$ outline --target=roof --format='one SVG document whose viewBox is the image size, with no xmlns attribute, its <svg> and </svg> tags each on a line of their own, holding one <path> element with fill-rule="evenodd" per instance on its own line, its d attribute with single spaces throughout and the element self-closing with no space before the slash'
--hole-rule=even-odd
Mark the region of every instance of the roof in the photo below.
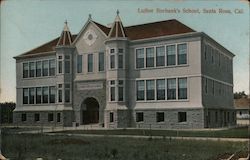
<svg viewBox="0 0 250 160">
<path fill-rule="evenodd" d="M 123 37 L 127 37 L 125 33 L 124 28 L 122 24 L 121 20 L 119 16 L 119 12 L 117 9 L 117 15 L 113 24 L 110 30 L 109 34 L 109 38 L 114 38 Z"/>
<path fill-rule="evenodd" d="M 58 42 L 60 37 L 58 37 L 38 47 L 31 50 L 20 55 L 15 57 L 16 58 L 24 57 L 38 53 L 42 53 L 55 51 L 55 48 Z M 75 39 L 77 35 L 72 35 L 72 41 L 74 41 L 74 39 Z"/>
<path fill-rule="evenodd" d="M 57 46 L 63 46 L 67 45 L 67 46 L 71 45 L 73 41 L 72 40 L 72 36 L 68 27 L 67 22 L 66 20 L 64 27 L 64 28 L 58 41 Z"/>
<path fill-rule="evenodd" d="M 180 22 L 174 19 L 170 20 L 168 20 L 156 22 L 137 25 L 132 26 L 124 27 L 120 25 L 124 31 L 123 33 L 120 29 L 117 30 L 119 35 L 124 34 L 128 37 L 129 40 L 137 40 L 141 39 L 152 38 L 161 36 L 165 36 L 177 34 L 181 34 L 193 32 L 197 32 Z M 20 58 L 24 56 L 32 55 L 38 53 L 54 51 L 58 41 L 59 41 L 59 37 L 42 45 L 23 54 L 16 57 L 14 58 Z M 108 37 L 110 30 L 112 29 L 108 27 L 98 23 L 94 21 L 91 22 L 94 22 Z M 73 42 L 77 35 L 73 35 L 72 38 L 72 42 Z M 116 24 L 116 19 L 114 23 Z"/>
<path fill-rule="evenodd" d="M 192 29 L 188 27 L 180 22 L 176 20 L 166 20 L 168 21 L 163 21 L 150 23 L 138 25 L 127 27 L 125 27 L 125 31 L 130 40 L 135 40 L 163 36 L 178 34 L 180 34 L 192 32 L 197 32 Z"/>
<path fill-rule="evenodd" d="M 242 98 L 238 99 L 234 99 L 234 105 L 236 109 L 249 109 L 250 101 L 250 99 L 248 98 Z"/>
</svg>

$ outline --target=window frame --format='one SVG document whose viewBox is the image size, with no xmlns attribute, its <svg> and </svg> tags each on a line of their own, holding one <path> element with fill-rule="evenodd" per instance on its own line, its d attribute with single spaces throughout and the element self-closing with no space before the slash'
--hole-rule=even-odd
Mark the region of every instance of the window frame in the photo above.
<svg viewBox="0 0 250 160">
<path fill-rule="evenodd" d="M 137 112 L 136 113 L 136 121 L 137 123 L 141 123 L 144 122 L 144 112 L 139 111 Z"/>
<path fill-rule="evenodd" d="M 88 55 L 87 53 L 87 73 L 94 73 L 94 54 L 93 53 L 89 53 Z M 90 61 L 91 59 L 92 61 L 93 62 Z"/>
<path fill-rule="evenodd" d="M 83 55 L 81 54 L 77 54 L 76 57 L 76 73 L 78 74 L 83 73 Z"/>
<path fill-rule="evenodd" d="M 48 113 L 48 122 L 54 122 L 54 113 Z"/>
<path fill-rule="evenodd" d="M 110 112 L 109 115 L 109 123 L 114 123 L 114 112 Z"/>
<path fill-rule="evenodd" d="M 156 112 L 156 121 L 157 123 L 164 122 L 165 122 L 165 112 Z M 163 117 L 162 115 L 163 113 Z"/>
<path fill-rule="evenodd" d="M 105 70 L 105 52 L 99 52 L 98 55 L 98 71 L 100 72 L 104 72 Z M 103 64 L 101 64 L 101 60 L 100 57 L 102 57 L 103 56 Z M 100 56 L 101 54 L 102 56 Z"/>
<path fill-rule="evenodd" d="M 187 112 L 178 112 L 178 123 L 187 123 Z M 184 116 L 185 117 L 180 117 L 183 116 Z M 185 115 L 183 115 L 183 114 L 184 114 Z"/>
<path fill-rule="evenodd" d="M 35 122 L 39 122 L 40 120 L 40 113 L 35 113 L 34 116 L 34 120 Z"/>
</svg>

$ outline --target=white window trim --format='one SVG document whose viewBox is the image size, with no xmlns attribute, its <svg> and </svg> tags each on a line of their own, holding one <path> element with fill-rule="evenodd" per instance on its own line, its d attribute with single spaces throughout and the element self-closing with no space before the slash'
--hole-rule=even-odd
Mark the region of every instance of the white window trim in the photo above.
<svg viewBox="0 0 250 160">
<path fill-rule="evenodd" d="M 63 102 L 66 104 L 71 104 L 72 100 L 72 84 L 71 83 L 64 83 L 63 86 L 64 91 L 63 89 L 63 91 L 64 95 L 63 93 L 64 97 Z M 69 94 L 70 101 L 68 102 L 65 101 L 65 91 L 68 90 L 70 91 L 70 96 Z M 69 88 L 66 89 L 65 86 L 67 84 L 69 85 Z"/>
<path fill-rule="evenodd" d="M 76 61 L 75 59 L 76 65 L 75 66 L 76 70 L 76 74 L 83 74 L 83 73 L 84 69 L 83 71 L 84 66 L 83 68 L 83 62 L 84 58 L 83 58 L 83 54 L 77 54 L 76 57 Z M 81 67 L 82 71 L 80 72 L 78 72 L 78 56 L 81 56 L 82 58 L 81 57 L 82 62 L 82 66 Z"/>
<path fill-rule="evenodd" d="M 64 72 L 62 73 L 67 74 L 72 74 L 72 55 L 70 54 L 65 54 L 64 57 L 63 65 L 64 64 L 63 66 Z M 69 61 L 70 66 L 69 73 L 66 73 L 65 70 L 65 62 L 68 61 Z M 70 56 L 70 58 L 69 59 L 65 59 L 65 56 Z"/>
<path fill-rule="evenodd" d="M 106 51 L 102 51 L 98 52 L 98 72 L 101 72 L 99 73 L 104 72 L 106 71 L 106 67 L 104 66 L 106 66 L 105 62 L 106 64 L 105 58 L 106 60 L 105 55 L 106 57 L 105 52 Z M 104 55 L 104 62 L 103 67 L 104 67 L 103 71 L 101 71 L 99 70 L 100 64 L 99 66 L 100 58 L 100 53 L 103 53 Z"/>
<path fill-rule="evenodd" d="M 57 74 L 59 75 L 63 75 L 64 73 L 64 55 L 63 54 L 59 54 L 58 56 L 57 54 Z M 60 74 L 59 71 L 59 62 L 62 62 L 62 71 Z M 62 59 L 59 59 L 60 56 L 62 56 Z"/>
<path fill-rule="evenodd" d="M 47 104 L 53 105 L 57 104 L 57 93 L 56 91 L 55 98 L 55 103 L 50 103 L 50 87 L 55 87 L 57 90 L 57 86 L 53 85 L 41 85 L 39 86 L 26 86 L 22 88 L 22 105 L 25 106 L 32 106 L 36 105 L 34 106 L 45 105 L 49 105 Z M 48 87 L 48 103 L 43 103 L 43 87 Z M 36 101 L 36 94 L 37 88 L 41 88 L 42 95 L 41 96 L 41 103 L 37 104 Z M 34 88 L 35 93 L 34 98 L 34 104 L 30 104 L 29 102 L 30 98 L 30 96 L 29 92 L 30 88 Z M 28 104 L 24 104 L 23 99 L 24 94 L 23 91 L 24 89 L 28 89 Z"/>
<path fill-rule="evenodd" d="M 48 58 L 50 59 L 46 59 L 38 60 L 28 61 L 22 62 L 22 79 L 26 80 L 31 79 L 42 79 L 40 78 L 54 77 L 56 76 L 56 72 L 55 73 L 55 75 L 51 76 L 50 76 L 50 72 L 49 69 L 50 71 L 49 61 L 51 60 L 55 60 L 57 62 L 55 58 Z M 42 63 L 41 74 L 41 76 L 39 77 L 36 76 L 36 68 L 37 70 L 36 65 L 36 63 L 40 61 Z M 48 76 L 43 76 L 43 61 L 48 61 Z M 30 63 L 33 62 L 35 63 L 34 77 L 30 77 Z M 24 63 L 28 63 L 28 77 L 26 78 L 23 77 L 24 72 L 23 67 L 24 69 Z M 55 71 L 57 70 L 57 65 L 55 68 Z"/>
<path fill-rule="evenodd" d="M 134 48 L 134 70 L 149 69 L 166 68 L 173 67 L 177 67 L 188 66 L 189 64 L 189 42 L 188 42 L 184 41 L 186 42 L 170 43 L 158 45 L 147 46 L 142 47 L 138 47 Z M 187 62 L 186 64 L 182 64 L 178 65 L 178 52 L 177 54 L 178 48 L 176 47 L 180 44 L 185 44 L 187 45 L 186 62 Z M 165 60 L 165 65 L 163 66 L 156 66 L 156 47 L 164 47 L 164 48 L 165 54 L 164 52 Z M 171 45 L 175 45 L 175 65 L 167 65 L 167 52 L 166 47 Z M 146 49 L 149 48 L 154 48 L 154 67 L 146 67 Z M 144 49 L 144 67 L 142 68 L 137 68 L 137 61 L 136 50 L 138 50 L 139 49 Z"/>
<path fill-rule="evenodd" d="M 133 80 L 135 81 L 135 87 L 136 85 L 134 92 L 135 90 L 135 101 L 138 102 L 185 102 L 189 101 L 189 96 L 190 88 L 189 81 L 189 77 L 185 76 L 181 76 L 177 77 L 172 77 L 156 78 L 149 78 L 141 79 L 141 78 Z M 178 79 L 181 78 L 186 78 L 187 80 L 187 99 L 179 99 L 178 96 Z M 169 79 L 175 79 L 176 83 L 176 99 L 167 99 L 167 80 Z M 163 100 L 157 100 L 157 90 L 156 81 L 160 79 L 164 79 L 165 81 L 165 99 Z M 155 90 L 155 99 L 153 100 L 147 100 L 146 93 L 147 92 L 146 83 L 147 80 L 154 80 Z M 142 80 L 144 81 L 144 100 L 137 100 L 137 81 L 139 81 Z"/>
</svg>

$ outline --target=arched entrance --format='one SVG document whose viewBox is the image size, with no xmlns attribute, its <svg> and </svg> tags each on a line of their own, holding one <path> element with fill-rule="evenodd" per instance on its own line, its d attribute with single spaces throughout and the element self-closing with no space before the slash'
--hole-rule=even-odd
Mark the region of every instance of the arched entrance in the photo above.
<svg viewBox="0 0 250 160">
<path fill-rule="evenodd" d="M 99 105 L 98 101 L 94 98 L 90 97 L 92 98 L 86 98 L 82 104 L 81 107 L 82 111 L 81 109 L 81 124 L 87 124 L 98 123 L 99 121 Z"/>
</svg>

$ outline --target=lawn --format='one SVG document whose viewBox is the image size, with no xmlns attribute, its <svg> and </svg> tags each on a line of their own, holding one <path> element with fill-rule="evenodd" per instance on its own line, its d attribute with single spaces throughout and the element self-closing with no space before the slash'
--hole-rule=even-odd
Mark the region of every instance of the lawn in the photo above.
<svg viewBox="0 0 250 160">
<path fill-rule="evenodd" d="M 208 130 L 198 131 L 192 130 L 194 131 L 186 130 L 159 130 L 139 129 L 126 129 L 106 130 L 69 130 L 59 132 L 61 133 L 82 134 L 93 134 L 112 135 L 144 135 L 149 136 L 147 135 L 158 136 L 162 136 L 177 137 L 175 136 L 184 137 L 214 137 L 219 138 L 217 137 L 226 138 L 249 138 L 248 128 L 246 127 L 242 127 L 240 128 L 236 128 L 221 130 Z"/>
<path fill-rule="evenodd" d="M 48 160 L 55 160 L 59 158 L 66 160 L 216 160 L 219 155 L 229 153 L 231 154 L 237 151 L 247 151 L 247 143 L 235 142 L 204 141 L 184 140 L 173 140 L 165 138 L 159 139 L 154 139 L 150 138 L 146 139 L 122 138 L 100 137 L 90 137 L 66 136 L 51 136 L 40 134 L 11 134 L 2 134 L 2 151 L 4 155 L 12 160 L 33 160 L 38 157 L 42 157 Z"/>
</svg>

